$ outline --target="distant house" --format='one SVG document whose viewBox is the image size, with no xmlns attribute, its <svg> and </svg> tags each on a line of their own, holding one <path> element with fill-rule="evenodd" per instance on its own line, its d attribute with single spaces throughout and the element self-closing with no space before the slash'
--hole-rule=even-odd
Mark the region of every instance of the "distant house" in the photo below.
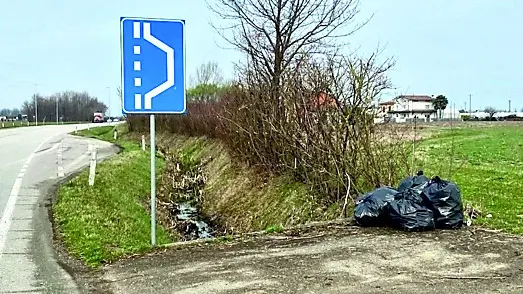
<svg viewBox="0 0 523 294">
<path fill-rule="evenodd" d="M 401 95 L 390 101 L 379 103 L 378 108 L 378 119 L 383 120 L 391 120 L 397 122 L 403 122 L 417 118 L 418 120 L 431 121 L 437 118 L 437 112 L 434 108 L 433 103 L 434 99 L 432 96 L 424 95 Z"/>
<path fill-rule="evenodd" d="M 394 110 L 394 101 L 390 100 L 392 101 L 387 101 L 379 103 L 378 106 L 378 112 L 379 116 L 383 117 L 387 117 L 389 114 L 389 112 Z"/>
<path fill-rule="evenodd" d="M 312 109 L 316 109 L 316 110 L 321 108 L 325 109 L 326 108 L 333 109 L 337 108 L 337 104 L 335 99 L 329 94 L 327 92 L 321 91 L 322 92 L 318 92 L 316 96 L 312 99 L 311 104 Z"/>
</svg>

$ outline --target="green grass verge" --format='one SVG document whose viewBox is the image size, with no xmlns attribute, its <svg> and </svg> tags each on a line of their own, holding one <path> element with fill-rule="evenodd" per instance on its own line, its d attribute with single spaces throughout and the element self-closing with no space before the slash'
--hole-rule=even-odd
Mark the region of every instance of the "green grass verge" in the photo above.
<svg viewBox="0 0 523 294">
<path fill-rule="evenodd" d="M 493 228 L 500 229 L 513 233 L 523 234 L 523 125 L 506 124 L 485 128 L 463 128 L 451 130 L 447 129 L 443 131 L 437 136 L 422 142 L 416 153 L 417 163 L 428 175 L 438 175 L 456 182 L 459 186 L 464 200 L 479 208 L 484 212 L 484 216 L 478 219 L 475 223 Z M 490 213 L 493 217 L 484 217 Z"/>
<path fill-rule="evenodd" d="M 4 129 L 8 129 L 22 127 L 36 126 L 35 122 L 30 122 L 29 124 L 26 122 L 21 122 L 17 121 L 15 122 L 5 122 L 0 122 L 0 130 Z M 40 122 L 39 121 L 38 126 L 51 125 L 56 125 L 56 122 L 44 122 L 46 123 Z M 60 123 L 60 125 L 65 124 L 79 124 L 90 123 L 88 122 L 63 122 L 65 123 Z"/>
<path fill-rule="evenodd" d="M 94 267 L 114 261 L 125 255 L 140 253 L 150 249 L 150 219 L 148 211 L 142 205 L 148 203 L 150 190 L 150 153 L 142 151 L 139 144 L 125 138 L 125 126 L 119 126 L 120 137 L 117 143 L 123 147 L 123 151 L 112 158 L 97 165 L 96 178 L 94 187 L 88 186 L 88 170 L 84 171 L 60 187 L 57 203 L 54 207 L 54 217 L 62 240 L 68 251 L 74 256 L 81 259 L 88 265 Z M 113 142 L 113 126 L 104 126 L 78 132 L 79 135 L 96 138 Z M 173 242 L 172 238 L 163 227 L 157 225 L 157 245 Z M 161 158 L 157 158 L 158 175 L 164 166 L 164 162 Z"/>
</svg>

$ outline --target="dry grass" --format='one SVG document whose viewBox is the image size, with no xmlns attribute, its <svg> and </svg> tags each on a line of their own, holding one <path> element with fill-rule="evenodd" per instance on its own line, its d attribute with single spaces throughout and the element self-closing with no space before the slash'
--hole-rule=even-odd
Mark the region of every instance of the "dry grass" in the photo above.
<svg viewBox="0 0 523 294">
<path fill-rule="evenodd" d="M 252 169 L 238 164 L 231 160 L 226 148 L 219 140 L 200 137 L 191 137 L 169 134 L 157 134 L 158 146 L 166 152 L 173 152 L 183 156 L 190 156 L 196 160 L 211 160 L 203 167 L 207 180 L 200 205 L 204 216 L 211 221 L 222 234 L 229 234 L 242 233 L 267 229 L 272 226 L 287 226 L 301 224 L 314 220 L 324 220 L 333 219 L 339 216 L 341 207 L 337 204 L 333 204 L 328 207 L 321 206 L 309 186 L 295 181 L 292 176 L 279 176 L 257 173 Z M 137 139 L 142 136 L 136 133 L 132 135 Z"/>
</svg>

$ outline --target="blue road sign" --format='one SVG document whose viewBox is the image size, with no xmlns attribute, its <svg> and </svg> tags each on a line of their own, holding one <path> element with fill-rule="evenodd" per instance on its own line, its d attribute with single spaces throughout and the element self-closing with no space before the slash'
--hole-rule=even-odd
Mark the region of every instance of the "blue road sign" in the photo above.
<svg viewBox="0 0 523 294">
<path fill-rule="evenodd" d="M 185 78 L 185 20 L 180 20 L 137 18 L 128 18 L 124 17 L 120 21 L 121 37 L 122 81 L 123 112 L 127 114 L 180 114 L 185 113 L 186 107 Z"/>
</svg>

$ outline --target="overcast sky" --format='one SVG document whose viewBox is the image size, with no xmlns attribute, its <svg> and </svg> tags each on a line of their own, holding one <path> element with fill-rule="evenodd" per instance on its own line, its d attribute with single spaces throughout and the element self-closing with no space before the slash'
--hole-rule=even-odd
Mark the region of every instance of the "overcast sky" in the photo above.
<svg viewBox="0 0 523 294">
<path fill-rule="evenodd" d="M 107 102 L 110 95 L 112 115 L 121 113 L 115 89 L 120 83 L 119 20 L 121 16 L 176 18 L 186 19 L 187 69 L 192 75 L 199 64 L 209 61 L 217 61 L 227 76 L 232 76 L 232 62 L 240 58 L 237 52 L 220 48 L 224 43 L 209 24 L 212 15 L 202 0 L 183 1 L 179 0 L 120 1 L 26 0 L 11 1 L 0 0 L 0 21 L 2 44 L 0 48 L 0 108 L 18 107 L 36 91 L 46 95 L 65 90 L 87 91 Z M 359 19 L 363 20 L 373 14 L 371 22 L 350 39 L 360 54 L 370 53 L 379 45 L 386 46 L 383 56 L 396 57 L 396 65 L 390 76 L 397 89 L 396 94 L 444 94 L 459 108 L 463 108 L 472 93 L 473 108 L 483 108 L 490 105 L 503 109 L 508 109 L 508 100 L 512 100 L 512 107 L 523 108 L 523 17 L 523 0 L 423 0 L 366 0 L 361 7 Z"/>
</svg>

